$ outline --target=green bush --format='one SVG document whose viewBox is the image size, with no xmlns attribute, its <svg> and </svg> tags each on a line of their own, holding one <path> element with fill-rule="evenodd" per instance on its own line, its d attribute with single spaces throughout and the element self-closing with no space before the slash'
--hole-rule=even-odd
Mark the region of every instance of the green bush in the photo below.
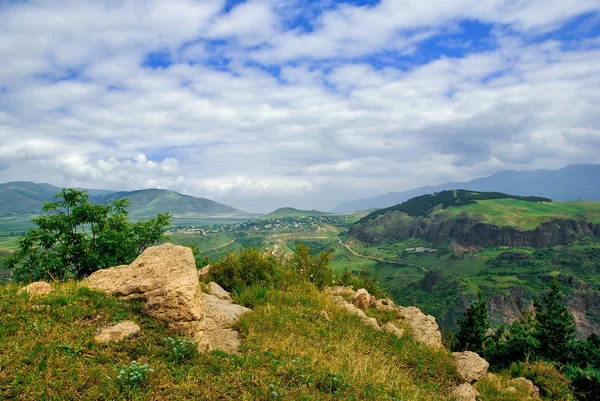
<svg viewBox="0 0 600 401">
<path fill-rule="evenodd" d="M 10 255 L 5 262 L 6 266 L 13 270 L 16 280 L 31 281 L 44 279 L 59 280 L 84 277 L 99 269 L 131 262 L 147 247 L 161 240 L 164 232 L 170 223 L 170 213 L 158 214 L 155 219 L 133 223 L 129 221 L 126 209 L 130 204 L 127 199 L 117 200 L 104 205 L 92 204 L 86 191 L 79 191 L 72 189 L 64 189 L 56 195 L 57 202 L 46 202 L 43 209 L 45 213 L 31 220 L 38 227 L 29 230 L 18 242 L 19 250 Z"/>
<path fill-rule="evenodd" d="M 514 377 L 524 377 L 530 380 L 539 387 L 541 396 L 544 400 L 561 401 L 570 401 L 574 399 L 572 391 L 571 382 L 567 377 L 558 370 L 555 364 L 547 362 L 540 361 L 532 363 L 513 363 L 511 366 L 511 372 Z"/>
<path fill-rule="evenodd" d="M 130 389 L 137 389 L 141 387 L 146 381 L 149 374 L 153 372 L 153 369 L 149 368 L 147 364 L 139 365 L 136 361 L 132 361 L 130 365 L 124 366 L 120 371 L 117 377 L 118 382 L 122 387 Z"/>
<path fill-rule="evenodd" d="M 197 354 L 198 343 L 190 339 L 182 337 L 170 338 L 172 337 L 163 338 L 163 342 L 167 345 L 168 349 L 168 358 L 171 362 L 180 363 L 187 359 L 192 357 Z"/>
</svg>

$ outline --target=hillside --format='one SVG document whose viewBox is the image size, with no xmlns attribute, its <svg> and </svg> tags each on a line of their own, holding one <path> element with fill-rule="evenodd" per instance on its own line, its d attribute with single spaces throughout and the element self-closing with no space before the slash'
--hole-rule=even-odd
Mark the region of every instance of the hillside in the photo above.
<svg viewBox="0 0 600 401">
<path fill-rule="evenodd" d="M 331 211 L 335 213 L 343 213 L 374 208 L 386 208 L 406 201 L 417 196 L 448 190 L 459 189 L 464 189 L 476 191 L 495 191 L 523 196 L 533 194 L 559 201 L 572 201 L 577 200 L 600 201 L 600 165 L 570 165 L 558 170 L 512 171 L 503 171 L 487 177 L 478 178 L 467 182 L 451 182 L 433 186 L 426 186 L 402 192 L 392 192 L 374 197 L 341 203 Z"/>
<path fill-rule="evenodd" d="M 96 203 L 104 203 L 120 199 L 127 198 L 131 203 L 129 209 L 130 217 L 139 219 L 151 218 L 160 213 L 169 211 L 175 217 L 246 217 L 248 214 L 232 207 L 215 202 L 205 198 L 198 198 L 187 195 L 183 195 L 175 192 L 161 189 L 146 189 L 126 192 L 114 192 L 107 195 L 92 197 Z"/>
<path fill-rule="evenodd" d="M 455 246 L 468 248 L 481 248 L 489 246 L 524 246 L 538 248 L 564 244 L 587 237 L 600 236 L 600 202 L 552 202 L 545 198 L 513 196 L 495 192 L 477 192 L 461 190 L 455 190 L 420 196 L 393 207 L 376 211 L 366 216 L 350 228 L 349 234 L 361 241 L 373 244 L 401 241 L 413 237 L 424 238 L 437 243 L 452 241 Z"/>
<path fill-rule="evenodd" d="M 301 210 L 289 207 L 280 208 L 262 217 L 264 218 L 275 219 L 279 218 L 296 217 L 312 217 L 325 216 L 330 215 L 330 213 L 322 212 L 314 210 Z"/>
<path fill-rule="evenodd" d="M 85 189 L 90 195 L 92 201 L 96 203 L 104 203 L 124 198 L 129 198 L 131 205 L 128 210 L 130 215 L 133 219 L 145 219 L 154 217 L 158 213 L 171 212 L 175 218 L 193 218 L 197 219 L 208 218 L 236 218 L 240 219 L 255 218 L 259 216 L 249 214 L 229 206 L 221 204 L 205 198 L 198 198 L 163 189 L 147 189 L 131 191 L 122 191 L 118 192 L 99 189 Z M 41 213 L 44 201 L 53 201 L 56 194 L 62 189 L 48 184 L 40 184 L 29 182 L 11 182 L 0 185 L 0 216 L 20 216 Z"/>
</svg>

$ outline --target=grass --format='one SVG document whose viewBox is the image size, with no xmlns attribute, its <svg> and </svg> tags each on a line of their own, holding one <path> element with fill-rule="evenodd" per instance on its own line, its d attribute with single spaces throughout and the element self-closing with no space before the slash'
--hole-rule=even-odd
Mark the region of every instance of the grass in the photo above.
<svg viewBox="0 0 600 401">
<path fill-rule="evenodd" d="M 8 237 L 0 237 L 0 251 L 12 251 L 17 250 L 18 246 L 17 244 L 19 237 L 17 236 L 10 236 Z"/>
<path fill-rule="evenodd" d="M 140 314 L 140 303 L 127 302 L 81 287 L 76 283 L 54 284 L 55 291 L 47 296 L 29 299 L 26 295 L 15 296 L 19 285 L 12 283 L 0 286 L 0 399 L 107 399 L 172 400 L 193 399 L 216 400 L 360 400 L 364 399 L 393 400 L 447 400 L 451 389 L 459 381 L 447 351 L 434 351 L 417 343 L 409 337 L 400 339 L 368 329 L 355 317 L 345 314 L 312 286 L 297 287 L 288 291 L 272 290 L 239 324 L 243 340 L 240 355 L 231 355 L 215 352 L 205 355 L 194 355 L 180 363 L 173 363 L 163 339 L 175 335 L 163 325 Z M 99 345 L 92 340 L 97 328 L 127 319 L 133 320 L 142 327 L 142 335 L 137 339 L 109 345 Z M 128 389 L 119 384 L 118 375 L 121 369 L 135 360 L 139 364 L 147 364 L 153 371 L 139 389 Z M 328 313 L 330 321 L 324 320 L 318 315 L 322 309 Z"/>
<path fill-rule="evenodd" d="M 451 216 L 455 216 L 465 212 L 483 222 L 500 226 L 518 227 L 524 230 L 530 230 L 534 229 L 544 222 L 554 219 L 581 219 L 594 223 L 600 223 L 600 202 L 575 201 L 571 202 L 530 202 L 513 199 L 499 199 L 495 200 L 482 200 L 470 205 L 437 210 L 436 213 L 443 213 Z"/>
</svg>

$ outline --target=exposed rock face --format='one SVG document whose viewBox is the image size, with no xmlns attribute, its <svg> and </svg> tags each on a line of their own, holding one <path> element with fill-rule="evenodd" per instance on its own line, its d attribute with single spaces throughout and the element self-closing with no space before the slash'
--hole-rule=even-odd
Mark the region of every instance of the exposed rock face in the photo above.
<svg viewBox="0 0 600 401">
<path fill-rule="evenodd" d="M 130 338 L 139 334 L 141 330 L 138 325 L 131 321 L 123 321 L 113 326 L 107 327 L 103 329 L 94 337 L 95 341 L 101 343 L 118 342 L 122 341 L 127 338 Z"/>
<path fill-rule="evenodd" d="M 159 246 L 148 248 L 131 265 L 124 265 L 98 271 L 84 280 L 82 284 L 90 288 L 100 290 L 125 300 L 140 299 L 143 303 L 143 312 L 156 319 L 168 322 L 169 327 L 199 342 L 199 349 L 203 351 L 218 349 L 228 352 L 235 352 L 239 343 L 238 333 L 231 329 L 236 320 L 248 309 L 211 295 L 203 294 L 200 290 L 194 257 L 190 248 L 168 244 L 164 244 Z M 220 287 L 220 297 L 226 298 L 230 295 Z"/>
<path fill-rule="evenodd" d="M 484 359 L 480 357 L 477 353 L 466 351 L 464 352 L 456 352 L 452 353 L 453 358 L 459 374 L 464 381 L 468 383 L 480 380 L 486 375 L 490 364 Z"/>
<path fill-rule="evenodd" d="M 404 337 L 404 330 L 397 327 L 391 323 L 389 323 L 389 322 L 382 326 L 383 330 L 400 338 Z"/>
<path fill-rule="evenodd" d="M 457 401 L 476 401 L 477 397 L 479 394 L 469 383 L 464 383 L 457 387 L 456 387 L 452 393 L 452 397 Z"/>
<path fill-rule="evenodd" d="M 42 281 L 37 281 L 39 282 L 34 282 L 22 288 L 17 291 L 17 295 L 22 293 L 26 293 L 31 296 L 45 295 L 50 293 L 53 289 L 50 284 Z"/>
<path fill-rule="evenodd" d="M 406 239 L 412 236 L 429 239 L 434 242 L 444 242 L 450 237 L 459 249 L 478 249 L 494 246 L 527 247 L 542 248 L 569 243 L 587 237 L 600 237 L 600 225 L 576 219 L 554 219 L 543 223 L 533 230 L 522 230 L 518 228 L 506 226 L 502 227 L 478 221 L 465 215 L 460 215 L 456 217 L 448 217 L 442 213 L 427 217 L 420 217 L 414 218 L 400 213 L 390 213 L 374 220 L 354 225 L 349 229 L 349 234 L 364 242 L 372 244 Z M 374 229 L 377 225 L 380 229 Z"/>
</svg>

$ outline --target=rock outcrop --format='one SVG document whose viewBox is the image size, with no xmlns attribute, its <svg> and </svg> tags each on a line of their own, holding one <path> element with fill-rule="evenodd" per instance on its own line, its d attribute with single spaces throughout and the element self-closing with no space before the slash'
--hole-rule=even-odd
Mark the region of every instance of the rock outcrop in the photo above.
<svg viewBox="0 0 600 401">
<path fill-rule="evenodd" d="M 233 321 L 248 309 L 216 297 L 203 294 L 200 289 L 194 257 L 190 248 L 168 244 L 158 246 L 147 248 L 131 265 L 123 265 L 97 271 L 83 281 L 82 284 L 93 289 L 100 290 L 125 300 L 140 299 L 143 304 L 143 312 L 156 319 L 167 322 L 169 327 L 185 336 L 198 341 L 200 351 L 218 349 L 233 353 L 238 333 L 232 333 Z"/>
<path fill-rule="evenodd" d="M 454 352 L 452 355 L 459 374 L 464 381 L 469 384 L 475 381 L 481 380 L 487 373 L 490 364 L 476 353 L 468 351 L 464 352 Z"/>
<path fill-rule="evenodd" d="M 225 290 L 218 284 L 214 282 L 210 282 L 208 285 L 210 292 L 210 294 L 215 296 L 220 299 L 227 300 L 231 300 L 231 294 Z"/>
<path fill-rule="evenodd" d="M 22 288 L 17 291 L 17 295 L 25 293 L 31 296 L 36 296 L 50 294 L 53 290 L 52 286 L 48 282 L 39 281 L 38 282 L 34 282 Z"/>
<path fill-rule="evenodd" d="M 132 337 L 139 335 L 141 331 L 140 327 L 132 321 L 124 321 L 112 326 L 101 329 L 97 335 L 94 338 L 95 341 L 101 343 L 119 342 Z"/>
<path fill-rule="evenodd" d="M 404 331 L 402 327 L 409 326 L 415 339 L 420 342 L 433 348 L 443 348 L 440 331 L 434 317 L 423 313 L 417 307 L 404 307 L 394 305 L 393 301 L 389 299 L 377 300 L 375 296 L 370 295 L 366 289 L 360 289 L 355 291 L 350 287 L 336 286 L 338 287 L 328 287 L 326 290 L 334 302 L 346 310 L 351 314 L 358 316 L 366 325 L 376 330 L 382 329 L 399 337 L 404 336 Z M 383 311 L 393 311 L 397 313 L 398 319 L 381 327 L 375 318 L 370 318 L 363 312 L 371 307 Z"/>
</svg>

